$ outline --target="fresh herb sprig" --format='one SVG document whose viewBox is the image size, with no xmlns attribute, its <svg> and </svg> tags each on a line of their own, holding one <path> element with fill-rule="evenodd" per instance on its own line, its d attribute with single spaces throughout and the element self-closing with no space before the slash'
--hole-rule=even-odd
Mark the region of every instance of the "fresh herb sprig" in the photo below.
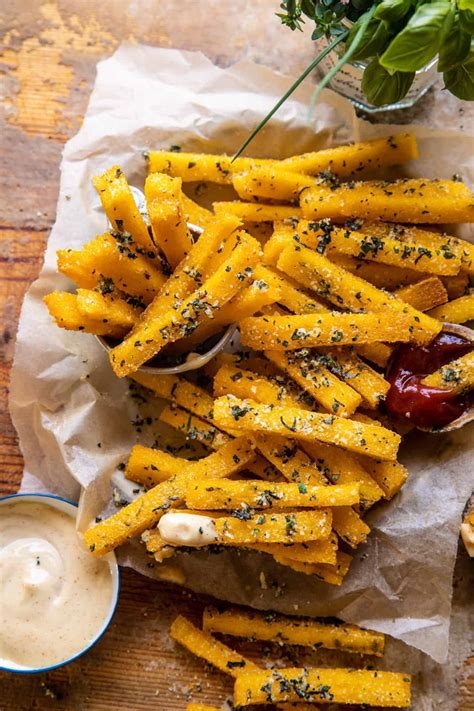
<svg viewBox="0 0 474 711">
<path fill-rule="evenodd" d="M 339 61 L 317 86 L 313 95 L 313 106 L 323 89 L 347 61 L 365 60 L 367 64 L 362 81 L 362 89 L 368 101 L 375 106 L 382 106 L 398 102 L 406 96 L 415 78 L 415 73 L 437 57 L 437 71 L 443 75 L 444 87 L 459 99 L 474 100 L 474 0 L 283 0 L 278 15 L 284 25 L 293 30 L 301 30 L 307 19 L 314 23 L 312 39 L 326 38 L 329 44 L 309 65 L 254 130 L 235 155 L 239 156 L 255 136 L 308 75 L 313 71 L 329 52 L 342 45 L 343 49 Z"/>
</svg>

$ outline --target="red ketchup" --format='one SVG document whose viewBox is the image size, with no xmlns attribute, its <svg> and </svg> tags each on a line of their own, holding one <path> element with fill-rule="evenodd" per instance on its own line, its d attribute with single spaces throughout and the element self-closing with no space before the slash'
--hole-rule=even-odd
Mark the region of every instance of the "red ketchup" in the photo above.
<svg viewBox="0 0 474 711">
<path fill-rule="evenodd" d="M 404 344 L 398 348 L 391 363 L 386 377 L 391 384 L 385 403 L 386 408 L 391 414 L 408 419 L 414 425 L 423 429 L 441 429 L 462 415 L 473 403 L 473 392 L 461 395 L 454 394 L 448 390 L 425 386 L 421 382 L 423 378 L 437 370 L 444 365 L 474 350 L 474 346 L 469 340 L 453 333 L 442 332 L 427 346 Z"/>
</svg>

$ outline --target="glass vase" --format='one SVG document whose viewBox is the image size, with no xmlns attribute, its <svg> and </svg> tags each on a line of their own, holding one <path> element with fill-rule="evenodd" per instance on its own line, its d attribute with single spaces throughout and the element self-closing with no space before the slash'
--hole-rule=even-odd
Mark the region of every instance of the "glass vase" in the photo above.
<svg viewBox="0 0 474 711">
<path fill-rule="evenodd" d="M 347 98 L 358 108 L 368 113 L 375 113 L 385 111 L 410 108 L 423 96 L 436 81 L 438 74 L 436 70 L 437 57 L 417 72 L 412 85 L 406 96 L 398 102 L 381 106 L 375 106 L 369 103 L 362 90 L 361 85 L 363 74 L 368 62 L 363 61 L 356 61 L 345 64 L 328 85 L 334 91 Z M 341 58 L 336 48 L 321 61 L 319 68 L 323 74 L 327 74 Z M 323 37 L 316 42 L 318 54 L 328 46 L 327 38 Z"/>
</svg>

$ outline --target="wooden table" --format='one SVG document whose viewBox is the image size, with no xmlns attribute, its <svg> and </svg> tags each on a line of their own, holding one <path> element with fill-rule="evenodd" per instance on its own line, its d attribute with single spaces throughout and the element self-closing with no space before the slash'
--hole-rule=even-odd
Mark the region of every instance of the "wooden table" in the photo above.
<svg viewBox="0 0 474 711">
<path fill-rule="evenodd" d="M 3 93 L 1 177 L 0 296 L 2 332 L 0 338 L 0 495 L 18 490 L 23 465 L 16 435 L 5 407 L 16 327 L 23 294 L 41 267 L 45 242 L 54 220 L 59 178 L 59 163 L 63 144 L 79 127 L 95 77 L 95 65 L 124 41 L 204 51 L 217 65 L 226 66 L 244 56 L 294 75 L 310 61 L 313 49 L 309 38 L 282 28 L 273 14 L 279 4 L 273 0 L 207 0 L 201 3 L 196 0 L 112 0 L 102 3 L 85 0 L 34 3 L 28 0 L 13 0 L 3 6 L 3 32 L 2 73 Z M 65 668 L 43 675 L 25 676 L 0 674 L 0 711 L 18 711 L 56 709 L 83 711 L 154 709 L 171 710 L 184 709 L 188 698 L 221 706 L 233 685 L 219 673 L 205 672 L 201 663 L 172 645 L 166 631 L 178 611 L 197 618 L 204 602 L 176 587 L 162 583 L 153 583 L 126 569 L 118 612 L 106 637 L 88 655 Z M 390 118 L 394 122 L 417 122 L 441 126 L 447 114 L 453 127 L 467 127 L 474 116 L 473 106 L 456 101 L 449 95 L 433 90 L 419 108 Z M 463 697 L 462 711 L 474 710 L 474 678 Z"/>
</svg>

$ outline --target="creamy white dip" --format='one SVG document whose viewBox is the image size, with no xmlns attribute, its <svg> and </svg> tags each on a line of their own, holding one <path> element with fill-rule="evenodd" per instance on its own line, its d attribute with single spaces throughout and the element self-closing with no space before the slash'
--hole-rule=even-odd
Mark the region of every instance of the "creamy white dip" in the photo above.
<svg viewBox="0 0 474 711">
<path fill-rule="evenodd" d="M 212 518 L 206 516 L 186 513 L 170 512 L 164 515 L 160 520 L 158 526 L 159 533 L 164 541 L 170 545 L 178 546 L 203 547 L 217 542 L 218 538 Z"/>
<path fill-rule="evenodd" d="M 113 590 L 113 580 L 109 563 L 103 559 L 94 559 L 81 545 L 75 526 L 75 519 L 45 503 L 17 501 L 0 506 L 0 666 L 29 669 L 49 666 L 62 662 L 83 650 L 97 635 L 110 612 Z"/>
</svg>

